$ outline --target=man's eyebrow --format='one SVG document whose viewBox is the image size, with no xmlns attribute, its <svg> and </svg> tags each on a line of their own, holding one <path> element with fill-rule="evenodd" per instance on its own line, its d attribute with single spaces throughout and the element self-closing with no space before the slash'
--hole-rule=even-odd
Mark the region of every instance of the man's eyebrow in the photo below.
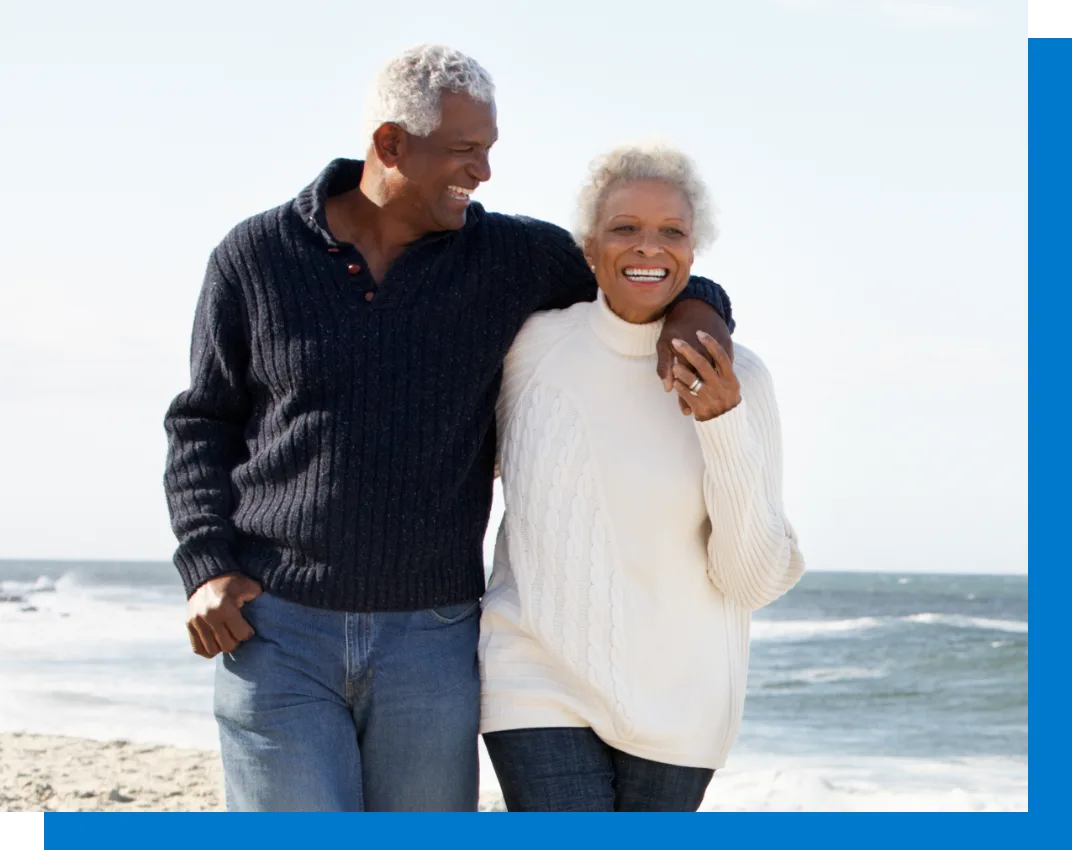
<svg viewBox="0 0 1072 850">
<path fill-rule="evenodd" d="M 484 144 L 483 140 L 479 140 L 466 137 L 456 137 L 450 140 L 451 144 L 480 146 Z M 497 133 L 487 144 L 488 148 L 498 142 L 499 137 Z"/>
</svg>

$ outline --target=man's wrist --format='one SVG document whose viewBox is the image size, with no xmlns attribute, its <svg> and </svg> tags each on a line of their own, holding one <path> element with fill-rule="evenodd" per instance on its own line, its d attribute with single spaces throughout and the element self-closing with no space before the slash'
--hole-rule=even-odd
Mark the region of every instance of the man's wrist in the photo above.
<svg viewBox="0 0 1072 850">
<path fill-rule="evenodd" d="M 685 288 L 670 305 L 670 310 L 674 309 L 677 305 L 690 300 L 698 300 L 715 310 L 720 315 L 731 335 L 735 327 L 730 300 L 728 296 L 720 285 L 706 278 L 695 276 L 691 276 Z"/>
</svg>

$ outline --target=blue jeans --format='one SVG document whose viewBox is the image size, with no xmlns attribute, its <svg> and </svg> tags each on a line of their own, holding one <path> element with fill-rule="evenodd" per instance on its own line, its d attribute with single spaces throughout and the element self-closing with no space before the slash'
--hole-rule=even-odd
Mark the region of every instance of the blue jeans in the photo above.
<svg viewBox="0 0 1072 850">
<path fill-rule="evenodd" d="M 484 734 L 484 741 L 498 778 L 509 811 L 564 811 L 675 812 L 696 811 L 714 774 L 714 770 L 666 764 L 629 755 L 607 745 L 589 728 L 562 727 L 521 729 Z"/>
<path fill-rule="evenodd" d="M 241 609 L 256 634 L 230 654 L 217 657 L 214 710 L 219 725 L 227 807 L 234 811 L 476 811 L 478 794 L 479 674 L 477 660 L 479 602 L 413 612 L 347 613 L 307 607 L 264 593 Z"/>
</svg>

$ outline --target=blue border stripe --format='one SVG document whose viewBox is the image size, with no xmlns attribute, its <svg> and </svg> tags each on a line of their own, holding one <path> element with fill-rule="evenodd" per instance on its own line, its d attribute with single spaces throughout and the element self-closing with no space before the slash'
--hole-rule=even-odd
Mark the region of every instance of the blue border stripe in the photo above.
<svg viewBox="0 0 1072 850">
<path fill-rule="evenodd" d="M 440 850 L 489 850 L 500 847 L 510 850 L 562 850 L 563 846 L 592 848 L 634 846 L 657 850 L 698 845 L 787 848 L 807 847 L 812 842 L 826 850 L 837 847 L 904 850 L 930 846 L 948 849 L 976 841 L 985 848 L 1026 839 L 1027 817 L 1021 814 L 992 814 L 986 817 L 950 814 L 818 814 L 793 816 L 786 814 L 506 814 L 499 817 L 475 814 L 173 814 L 109 813 L 92 815 L 54 814 L 45 815 L 45 848 L 184 850 L 231 847 L 237 850 L 296 850 L 334 848 L 410 847 L 425 843 Z"/>
<path fill-rule="evenodd" d="M 1032 658 L 1029 681 L 1029 808 L 1049 812 L 1067 809 L 1065 790 L 1070 767 L 1066 728 L 1067 704 L 1062 701 L 1063 680 L 1072 675 L 1068 659 L 1068 631 L 1067 586 L 1072 574 L 1072 560 L 1065 539 L 1069 523 L 1068 496 L 1072 481 L 1069 446 L 1072 430 L 1068 396 L 1071 388 L 1072 300 L 1072 228 L 1068 211 L 1072 198 L 1072 123 L 1068 85 L 1072 75 L 1072 39 L 1030 39 L 1029 46 L 1029 533 Z"/>
</svg>

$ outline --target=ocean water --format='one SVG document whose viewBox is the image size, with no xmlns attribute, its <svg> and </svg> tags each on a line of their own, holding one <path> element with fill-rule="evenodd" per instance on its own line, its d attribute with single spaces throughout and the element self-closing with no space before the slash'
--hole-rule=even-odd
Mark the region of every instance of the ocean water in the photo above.
<svg viewBox="0 0 1072 850">
<path fill-rule="evenodd" d="M 754 617 L 748 697 L 740 736 L 729 763 L 712 784 L 703 808 L 752 810 L 1026 810 L 1027 806 L 1027 582 L 1025 577 L 809 573 L 792 592 Z M 211 707 L 213 664 L 191 654 L 184 624 L 184 600 L 178 576 L 169 563 L 0 562 L 0 730 L 117 738 L 216 749 Z M 485 758 L 481 787 L 494 790 L 494 775 Z"/>
</svg>

